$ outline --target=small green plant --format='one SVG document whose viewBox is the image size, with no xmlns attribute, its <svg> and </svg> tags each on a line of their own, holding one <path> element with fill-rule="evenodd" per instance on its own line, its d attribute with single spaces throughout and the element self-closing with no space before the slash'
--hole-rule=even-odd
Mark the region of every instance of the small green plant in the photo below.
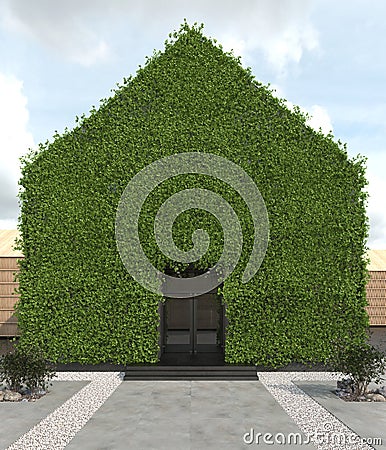
<svg viewBox="0 0 386 450">
<path fill-rule="evenodd" d="M 49 381 L 56 375 L 53 369 L 44 358 L 42 352 L 38 349 L 21 350 L 16 348 L 14 352 L 9 352 L 0 358 L 0 381 L 6 383 L 9 389 L 18 392 L 24 387 L 28 389 L 33 393 L 40 389 L 46 390 L 48 386 L 53 384 Z"/>
<path fill-rule="evenodd" d="M 345 342 L 336 345 L 336 351 L 329 362 L 330 367 L 335 371 L 341 372 L 351 380 L 352 394 L 351 399 L 355 401 L 366 393 L 367 388 L 370 382 L 380 383 L 383 379 L 386 369 L 386 354 L 382 351 L 367 343 L 349 343 Z"/>
</svg>

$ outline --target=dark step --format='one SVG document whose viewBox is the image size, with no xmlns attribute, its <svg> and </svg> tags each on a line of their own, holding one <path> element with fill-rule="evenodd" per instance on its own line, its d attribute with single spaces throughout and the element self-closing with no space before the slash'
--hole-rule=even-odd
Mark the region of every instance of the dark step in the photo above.
<svg viewBox="0 0 386 450">
<path fill-rule="evenodd" d="M 229 371 L 221 371 L 213 372 L 205 370 L 201 371 L 165 371 L 134 371 L 126 370 L 126 376 L 143 376 L 150 377 L 155 375 L 160 376 L 175 376 L 180 378 L 186 376 L 192 376 L 196 377 L 203 376 L 209 376 L 213 377 L 218 376 L 236 376 L 241 377 L 256 376 L 256 372 L 251 372 Z"/>
<path fill-rule="evenodd" d="M 256 366 L 252 365 L 245 366 L 233 365 L 230 364 L 228 365 L 205 366 L 205 365 L 200 366 L 196 365 L 181 365 L 171 366 L 153 364 L 145 365 L 132 365 L 126 366 L 126 370 L 135 371 L 141 370 L 152 371 L 182 371 L 186 370 L 193 371 L 197 371 L 208 370 L 212 372 L 221 371 L 243 371 L 256 372 Z"/>
<path fill-rule="evenodd" d="M 182 377 L 168 376 L 158 376 L 154 375 L 150 377 L 138 376 L 125 376 L 123 380 L 126 381 L 258 381 L 258 376 L 251 377 L 229 376 L 219 376 L 214 377 L 204 376 L 199 376 L 195 377 L 191 376 Z"/>
<path fill-rule="evenodd" d="M 206 366 L 178 366 L 144 365 L 142 366 L 132 366 L 126 367 L 124 380 L 210 380 L 258 380 L 256 366 Z"/>
</svg>

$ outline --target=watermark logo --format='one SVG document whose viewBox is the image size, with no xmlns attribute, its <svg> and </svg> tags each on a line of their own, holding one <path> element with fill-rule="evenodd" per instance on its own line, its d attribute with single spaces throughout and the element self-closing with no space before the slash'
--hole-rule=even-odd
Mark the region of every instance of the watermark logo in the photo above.
<svg viewBox="0 0 386 450">
<path fill-rule="evenodd" d="M 334 426 L 330 423 L 324 423 L 320 429 L 310 433 L 290 432 L 285 434 L 281 432 L 275 433 L 263 433 L 255 431 L 253 427 L 247 432 L 243 434 L 243 442 L 249 445 L 253 444 L 276 445 L 291 445 L 292 447 L 299 446 L 309 445 L 326 448 L 370 448 L 366 445 L 382 445 L 382 438 L 372 437 L 363 438 L 350 431 L 344 432 L 345 431 L 334 430 Z"/>
<path fill-rule="evenodd" d="M 216 265 L 203 274 L 192 278 L 178 278 L 165 274 L 154 267 L 143 251 L 139 237 L 138 226 L 141 209 L 147 197 L 155 188 L 166 180 L 179 175 L 195 173 L 214 177 L 230 185 L 244 200 L 252 217 L 254 228 L 254 244 L 241 280 L 246 284 L 255 274 L 263 261 L 268 244 L 269 230 L 268 216 L 264 200 L 253 180 L 240 166 L 220 156 L 208 153 L 190 152 L 176 154 L 162 158 L 145 167 L 133 177 L 126 187 L 120 199 L 116 214 L 115 233 L 118 250 L 122 261 L 128 271 L 138 283 L 150 291 L 170 297 L 185 298 L 206 293 L 217 287 L 232 273 L 238 262 L 242 251 L 243 239 L 241 227 L 237 215 L 231 206 L 218 194 L 206 189 L 186 189 L 171 196 L 161 206 L 155 218 L 154 229 L 156 242 L 163 254 L 176 261 L 190 263 L 199 260 L 209 248 L 210 238 L 207 232 L 202 229 L 195 230 L 192 236 L 193 248 L 188 251 L 183 251 L 176 246 L 172 237 L 172 226 L 177 217 L 185 211 L 193 208 L 205 210 L 214 215 L 221 225 L 224 237 L 224 250 Z"/>
</svg>

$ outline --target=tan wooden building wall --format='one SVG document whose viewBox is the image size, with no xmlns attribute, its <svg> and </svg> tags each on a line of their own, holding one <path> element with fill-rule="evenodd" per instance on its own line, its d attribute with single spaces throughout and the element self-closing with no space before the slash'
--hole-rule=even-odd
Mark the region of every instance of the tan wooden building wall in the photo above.
<svg viewBox="0 0 386 450">
<path fill-rule="evenodd" d="M 14 306 L 19 297 L 15 292 L 19 284 L 14 281 L 14 274 L 18 272 L 18 260 L 23 258 L 22 253 L 13 249 L 14 241 L 19 235 L 18 230 L 0 230 L 0 337 L 9 336 L 7 337 L 20 335 L 20 331 L 17 325 L 17 320 L 14 314 Z M 370 320 L 370 325 L 375 326 L 386 326 L 386 250 L 369 250 L 370 264 L 369 266 L 370 278 L 367 288 L 367 296 L 368 304 L 367 309 Z"/>
<path fill-rule="evenodd" d="M 370 263 L 369 267 L 370 279 L 366 287 L 368 304 L 367 309 L 370 320 L 370 325 L 377 325 L 386 326 L 386 250 L 370 250 L 369 253 Z"/>
<path fill-rule="evenodd" d="M 14 306 L 19 297 L 14 293 L 18 286 L 18 283 L 14 281 L 14 276 L 19 270 L 17 260 L 23 258 L 22 253 L 13 249 L 15 238 L 20 236 L 17 230 L 0 230 L 0 337 L 9 336 L 16 336 L 21 334 L 17 325 L 17 320 L 14 314 Z"/>
</svg>

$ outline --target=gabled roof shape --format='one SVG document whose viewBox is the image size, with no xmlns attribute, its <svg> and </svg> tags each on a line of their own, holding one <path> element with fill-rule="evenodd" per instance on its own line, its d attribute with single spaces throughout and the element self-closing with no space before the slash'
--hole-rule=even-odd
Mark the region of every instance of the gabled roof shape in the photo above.
<svg viewBox="0 0 386 450">
<path fill-rule="evenodd" d="M 47 353 L 73 361 L 79 358 L 90 363 L 106 358 L 127 363 L 155 362 L 160 348 L 157 335 L 159 298 L 131 277 L 118 254 L 115 236 L 115 220 L 120 199 L 127 185 L 145 168 L 164 157 L 189 152 L 212 154 L 227 159 L 244 170 L 258 187 L 268 211 L 270 240 L 263 262 L 250 282 L 242 284 L 242 272 L 249 262 L 255 235 L 254 221 L 240 193 L 220 178 L 193 173 L 175 174 L 150 193 L 139 215 L 134 213 L 143 252 L 158 270 L 186 270 L 186 260 L 169 257 L 158 244 L 154 231 L 155 218 L 162 205 L 177 192 L 197 188 L 212 191 L 232 206 L 242 231 L 242 251 L 235 270 L 224 282 L 224 300 L 228 306 L 227 363 L 281 364 L 301 358 L 321 358 L 327 356 L 331 339 L 345 335 L 363 337 L 368 318 L 363 307 L 366 302 L 364 289 L 367 275 L 364 253 L 367 228 L 364 188 L 367 182 L 362 158 L 350 160 L 344 145 L 306 125 L 306 118 L 297 111 L 291 111 L 265 87 L 256 81 L 250 70 L 242 67 L 238 58 L 225 53 L 199 30 L 184 23 L 174 42 L 165 42 L 165 51 L 154 55 L 134 78 L 127 79 L 115 92 L 87 117 L 82 116 L 73 130 L 54 136 L 54 142 L 41 145 L 36 157 L 26 158 L 22 172 L 21 213 L 20 228 L 25 256 L 20 271 L 20 324 L 25 342 L 32 343 L 46 335 Z M 207 270 L 217 263 L 225 247 L 221 222 L 201 209 L 193 207 L 178 216 L 173 223 L 172 237 L 176 248 L 190 252 L 194 230 L 204 229 L 211 238 L 206 253 L 193 261 L 196 269 Z M 137 254 L 128 235 L 128 254 Z M 111 315 L 111 307 L 120 313 Z M 132 346 L 121 344 L 136 341 Z"/>
</svg>

